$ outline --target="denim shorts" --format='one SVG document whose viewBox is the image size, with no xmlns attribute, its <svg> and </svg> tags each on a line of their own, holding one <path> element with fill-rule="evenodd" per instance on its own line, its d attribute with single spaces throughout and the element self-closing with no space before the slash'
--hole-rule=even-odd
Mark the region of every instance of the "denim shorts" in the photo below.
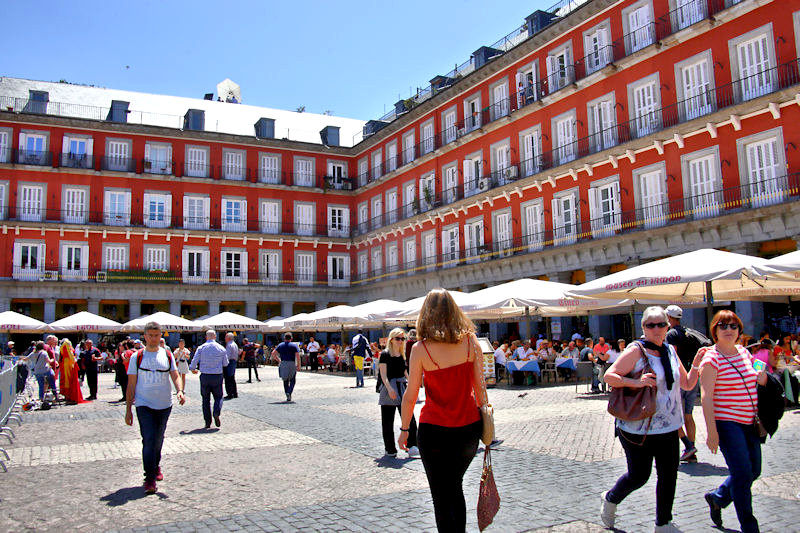
<svg viewBox="0 0 800 533">
<path fill-rule="evenodd" d="M 696 386 L 692 389 L 687 391 L 685 390 L 681 390 L 681 396 L 683 400 L 684 404 L 684 414 L 692 414 L 696 401 L 700 393 L 700 386 L 699 381 Z"/>
</svg>

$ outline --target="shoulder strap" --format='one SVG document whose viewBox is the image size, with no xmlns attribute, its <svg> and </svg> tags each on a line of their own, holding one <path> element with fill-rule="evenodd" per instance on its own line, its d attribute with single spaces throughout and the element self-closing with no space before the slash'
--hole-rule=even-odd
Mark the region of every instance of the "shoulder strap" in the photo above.
<svg viewBox="0 0 800 533">
<path fill-rule="evenodd" d="M 423 347 L 428 355 L 428 356 L 431 361 L 437 368 L 438 369 L 440 368 L 438 364 L 434 361 L 426 345 L 424 340 L 422 340 L 421 343 Z"/>
<path fill-rule="evenodd" d="M 137 373 L 141 366 L 141 361 L 142 363 L 144 349 L 139 349 L 136 354 L 137 360 Z M 171 351 L 165 349 L 169 359 L 172 364 L 175 364 L 174 357 Z M 170 365 L 170 371 L 172 366 Z"/>
<path fill-rule="evenodd" d="M 756 417 L 757 415 L 757 410 L 751 394 L 744 377 L 740 370 L 735 366 L 731 360 L 717 349 L 717 353 L 725 359 L 730 365 L 739 375 L 743 382 L 745 390 L 747 391 L 750 400 L 754 410 L 756 411 Z M 744 362 L 744 360 L 741 351 L 737 350 L 738 353 Z"/>
</svg>

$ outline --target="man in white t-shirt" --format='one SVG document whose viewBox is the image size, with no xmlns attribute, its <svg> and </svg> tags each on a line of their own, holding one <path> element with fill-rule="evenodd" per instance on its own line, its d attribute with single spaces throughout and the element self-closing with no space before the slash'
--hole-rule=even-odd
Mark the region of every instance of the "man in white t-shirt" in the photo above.
<svg viewBox="0 0 800 533">
<path fill-rule="evenodd" d="M 151 321 L 145 325 L 144 332 L 146 343 L 144 349 L 134 353 L 129 362 L 125 421 L 128 426 L 133 424 L 132 405 L 136 404 L 136 412 L 143 444 L 144 487 L 146 494 L 154 494 L 157 489 L 156 482 L 163 479 L 160 467 L 161 452 L 166 428 L 172 407 L 172 393 L 170 378 L 177 391 L 177 399 L 181 405 L 185 403 L 185 394 L 179 383 L 179 376 L 174 359 L 166 350 L 159 345 L 162 334 L 160 324 Z"/>
<path fill-rule="evenodd" d="M 310 369 L 313 371 L 317 370 L 319 365 L 318 361 L 318 357 L 320 349 L 320 346 L 313 336 L 311 336 L 307 345 L 307 349 L 309 360 Z"/>
<path fill-rule="evenodd" d="M 494 356 L 495 362 L 495 373 L 498 382 L 502 379 L 501 377 L 500 368 L 505 369 L 507 361 L 506 357 L 507 345 L 505 344 L 500 345 L 496 340 L 493 344 L 495 348 Z"/>
</svg>

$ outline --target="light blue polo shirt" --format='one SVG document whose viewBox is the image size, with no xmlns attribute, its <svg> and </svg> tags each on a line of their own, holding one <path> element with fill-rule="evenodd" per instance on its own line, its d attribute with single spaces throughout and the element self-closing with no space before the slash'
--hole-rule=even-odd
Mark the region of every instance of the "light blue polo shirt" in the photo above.
<svg viewBox="0 0 800 533">
<path fill-rule="evenodd" d="M 168 355 L 165 349 L 160 347 L 156 353 L 144 350 L 141 363 L 141 368 L 137 368 L 137 353 L 133 354 L 130 360 L 127 375 L 137 375 L 134 403 L 136 407 L 145 406 L 156 410 L 166 409 L 172 406 L 172 389 L 170 371 L 177 371 L 174 361 Z"/>
</svg>

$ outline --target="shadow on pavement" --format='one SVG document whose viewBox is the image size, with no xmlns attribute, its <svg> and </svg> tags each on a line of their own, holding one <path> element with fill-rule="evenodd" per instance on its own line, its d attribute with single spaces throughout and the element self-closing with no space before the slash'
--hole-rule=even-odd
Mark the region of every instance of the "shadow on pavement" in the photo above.
<svg viewBox="0 0 800 533">
<path fill-rule="evenodd" d="M 679 467 L 679 471 L 689 475 L 702 477 L 707 476 L 727 476 L 729 472 L 727 467 L 718 466 L 706 463 L 699 463 L 681 463 Z"/>
<path fill-rule="evenodd" d="M 220 429 L 216 427 L 214 428 L 198 428 L 191 430 L 187 430 L 189 431 L 184 430 L 179 432 L 180 435 L 205 434 L 218 432 Z"/>
<path fill-rule="evenodd" d="M 148 496 L 144 491 L 143 486 L 131 487 L 123 488 L 100 498 L 100 501 L 104 501 L 110 507 L 115 507 L 120 506 L 132 501 L 144 498 Z M 168 499 L 167 495 L 157 491 L 156 495 L 160 500 Z"/>
<path fill-rule="evenodd" d="M 399 469 L 403 468 L 405 464 L 419 459 L 415 458 L 403 458 L 391 457 L 383 456 L 374 460 L 376 466 L 383 468 Z"/>
</svg>

